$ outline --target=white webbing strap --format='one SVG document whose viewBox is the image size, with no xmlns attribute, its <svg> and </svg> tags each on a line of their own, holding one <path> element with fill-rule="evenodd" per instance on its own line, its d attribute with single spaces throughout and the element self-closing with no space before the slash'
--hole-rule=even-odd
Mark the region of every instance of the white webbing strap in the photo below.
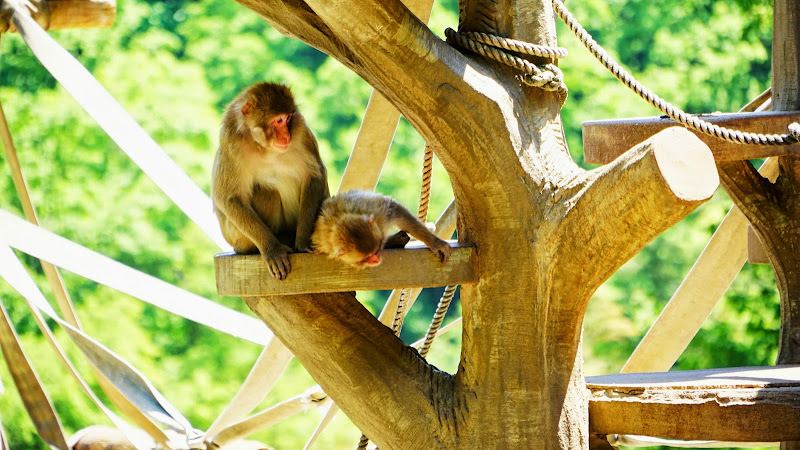
<svg viewBox="0 0 800 450">
<path fill-rule="evenodd" d="M 38 326 L 58 355 L 68 371 L 92 400 L 131 441 L 138 448 L 146 448 L 148 444 L 137 443 L 136 438 L 140 435 L 101 402 L 81 377 L 58 344 L 41 314 L 43 313 L 54 320 L 66 330 L 70 331 L 70 337 L 73 333 L 84 334 L 58 316 L 43 296 L 34 282 L 11 249 L 0 234 L 0 276 L 22 295 L 29 307 Z M 146 430 L 158 442 L 166 443 L 168 439 L 158 428 Z M 101 346 L 86 335 L 77 343 L 82 350 L 88 346 Z M 107 371 L 113 365 L 109 364 L 104 367 L 96 367 L 112 381 L 119 380 L 119 376 L 109 377 Z M 104 357 L 116 357 L 105 348 L 91 352 Z M 122 386 L 114 385 L 128 397 L 128 386 L 140 384 L 135 381 Z M 150 405 L 146 405 L 145 410 L 154 410 L 163 409 L 156 400 Z M 141 404 L 144 394 L 135 395 Z M 97 359 L 89 358 L 90 362 L 94 365 Z M 183 422 L 172 420 L 179 425 Z M 137 374 L 136 378 L 143 378 Z M 163 412 L 160 417 L 164 416 Z"/>
<path fill-rule="evenodd" d="M 134 269 L 28 222 L 4 210 L 0 210 L 0 228 L 4 240 L 12 247 L 81 276 L 133 296 L 172 313 L 231 335 L 264 346 L 268 344 L 273 334 L 264 323 L 257 319 L 227 308 L 214 302 Z"/>
<path fill-rule="evenodd" d="M 193 222 L 197 224 L 222 250 L 227 251 L 231 248 L 223 238 L 209 198 L 174 162 L 91 74 L 68 52 L 49 36 L 16 0 L 8 2 L 14 9 L 13 21 L 31 51 L 54 77 L 94 119 L 117 144 Z"/>
</svg>

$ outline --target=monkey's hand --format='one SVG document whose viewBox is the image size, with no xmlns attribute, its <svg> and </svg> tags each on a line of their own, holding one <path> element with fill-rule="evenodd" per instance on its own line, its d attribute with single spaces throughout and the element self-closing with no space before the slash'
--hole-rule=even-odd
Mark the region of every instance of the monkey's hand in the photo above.
<svg viewBox="0 0 800 450">
<path fill-rule="evenodd" d="M 288 275 L 291 269 L 290 262 L 288 256 L 292 249 L 285 245 L 278 243 L 278 244 L 264 249 L 261 253 L 267 262 L 270 273 L 273 277 L 279 280 L 285 279 Z"/>
<path fill-rule="evenodd" d="M 383 248 L 388 249 L 397 249 L 404 248 L 410 240 L 410 238 L 407 232 L 401 230 L 395 234 L 388 237 L 385 242 Z"/>
<path fill-rule="evenodd" d="M 436 240 L 432 246 L 430 246 L 431 251 L 439 258 L 442 263 L 446 263 L 450 257 L 451 249 L 450 245 L 446 241 L 439 239 Z"/>
<path fill-rule="evenodd" d="M 313 253 L 312 247 L 311 240 L 310 236 L 304 238 L 299 236 L 295 239 L 295 251 L 300 252 Z"/>
</svg>

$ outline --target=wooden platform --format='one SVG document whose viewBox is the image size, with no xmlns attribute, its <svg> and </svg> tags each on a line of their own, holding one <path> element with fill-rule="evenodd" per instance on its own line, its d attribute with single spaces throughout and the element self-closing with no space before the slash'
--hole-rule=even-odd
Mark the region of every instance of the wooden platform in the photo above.
<svg viewBox="0 0 800 450">
<path fill-rule="evenodd" d="M 473 247 L 463 246 L 454 241 L 450 241 L 452 249 L 450 260 L 443 265 L 425 245 L 414 241 L 404 249 L 384 250 L 382 263 L 376 267 L 360 270 L 318 254 L 300 253 L 290 255 L 291 272 L 285 280 L 276 280 L 269 273 L 265 261 L 258 255 L 238 255 L 231 253 L 215 255 L 215 268 L 218 292 L 222 295 L 237 296 L 285 295 L 305 293 L 315 293 L 440 286 L 474 283 L 478 281 L 477 258 Z"/>
<path fill-rule="evenodd" d="M 671 119 L 663 117 L 636 118 L 590 121 L 584 122 L 582 127 L 583 131 L 584 158 L 587 163 L 596 164 L 607 164 L 632 147 L 664 129 L 679 124 Z M 774 112 L 709 114 L 698 117 L 717 125 L 761 134 L 785 134 L 790 123 L 800 121 L 800 112 Z M 711 136 L 695 133 L 705 143 L 709 146 L 716 160 L 745 160 L 800 153 L 800 144 L 781 146 L 747 145 L 727 142 Z"/>
<path fill-rule="evenodd" d="M 768 442 L 800 440 L 800 365 L 734 368 L 654 373 L 637 373 L 587 377 L 586 384 L 590 392 L 589 415 L 591 432 L 601 434 L 631 434 L 690 440 L 715 440 L 741 442 Z"/>
</svg>

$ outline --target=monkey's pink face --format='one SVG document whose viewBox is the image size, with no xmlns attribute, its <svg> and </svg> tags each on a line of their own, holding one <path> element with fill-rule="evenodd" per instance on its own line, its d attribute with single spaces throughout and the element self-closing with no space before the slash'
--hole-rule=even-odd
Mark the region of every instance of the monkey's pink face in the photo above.
<svg viewBox="0 0 800 450">
<path fill-rule="evenodd" d="M 360 261 L 360 265 L 365 266 L 376 266 L 380 264 L 382 260 L 382 253 L 379 247 L 378 250 L 367 256 Z"/>
<path fill-rule="evenodd" d="M 293 114 L 289 113 L 290 114 L 282 114 L 275 117 L 271 120 L 270 125 L 272 127 L 274 134 L 274 138 L 272 142 L 272 147 L 280 152 L 285 152 L 288 148 L 291 142 L 291 134 L 289 130 L 289 127 Z"/>
</svg>

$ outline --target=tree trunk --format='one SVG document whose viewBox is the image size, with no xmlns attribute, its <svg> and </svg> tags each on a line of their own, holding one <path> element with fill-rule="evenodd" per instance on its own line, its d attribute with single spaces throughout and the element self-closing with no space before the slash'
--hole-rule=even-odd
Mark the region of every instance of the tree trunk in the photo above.
<svg viewBox="0 0 800 450">
<path fill-rule="evenodd" d="M 463 326 L 462 355 L 457 373 L 451 376 L 429 365 L 363 308 L 350 293 L 251 298 L 245 299 L 357 426 L 382 448 L 538 448 L 587 449 L 589 444 L 588 397 L 583 378 L 580 345 L 582 321 L 589 298 L 602 282 L 653 238 L 710 198 L 719 183 L 711 152 L 692 133 L 679 128 L 668 129 L 632 149 L 608 166 L 585 172 L 571 160 L 562 135 L 557 94 L 519 84 L 512 70 L 456 50 L 438 38 L 397 0 L 370 1 L 364 0 L 237 0 L 262 15 L 280 31 L 299 38 L 339 59 L 382 93 L 436 150 L 451 179 L 458 208 L 459 241 L 474 246 L 478 255 L 480 282 L 462 287 Z M 556 44 L 553 10 L 548 0 L 461 1 L 461 29 L 486 31 L 539 44 Z"/>
</svg>

